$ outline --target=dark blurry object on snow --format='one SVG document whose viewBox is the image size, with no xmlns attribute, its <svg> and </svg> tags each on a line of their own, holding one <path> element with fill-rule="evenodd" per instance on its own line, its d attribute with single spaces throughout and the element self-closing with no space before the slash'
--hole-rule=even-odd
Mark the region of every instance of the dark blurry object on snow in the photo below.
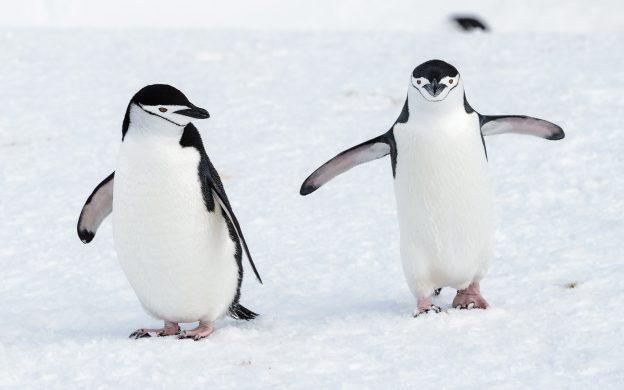
<svg viewBox="0 0 624 390">
<path fill-rule="evenodd" d="M 452 19 L 458 26 L 458 27 L 464 31 L 471 31 L 476 30 L 489 31 L 489 29 L 484 22 L 473 16 L 457 15 L 452 17 Z"/>
</svg>

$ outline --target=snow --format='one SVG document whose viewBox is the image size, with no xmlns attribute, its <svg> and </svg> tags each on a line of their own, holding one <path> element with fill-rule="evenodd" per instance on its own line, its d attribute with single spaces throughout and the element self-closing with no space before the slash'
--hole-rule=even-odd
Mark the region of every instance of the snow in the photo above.
<svg viewBox="0 0 624 390">
<path fill-rule="evenodd" d="M 0 106 L 0 282 L 0 388 L 122 387 L 267 388 L 482 388 L 619 388 L 624 380 L 624 316 L 620 296 L 623 286 L 624 188 L 622 71 L 624 33 L 594 32 L 590 34 L 511 31 L 505 34 L 461 34 L 449 32 L 434 36 L 406 31 L 282 31 L 49 28 L 45 23 L 36 28 L 3 28 L 0 32 L 0 88 L 4 97 Z M 265 284 L 260 286 L 246 267 L 242 303 L 262 315 L 252 322 L 220 321 L 211 338 L 197 342 L 172 338 L 127 339 L 135 328 L 160 325 L 144 313 L 118 265 L 113 248 L 110 219 L 104 222 L 92 244 L 83 245 L 74 228 L 82 205 L 93 188 L 114 169 L 126 103 L 138 88 L 153 82 L 169 82 L 184 91 L 193 103 L 208 109 L 212 118 L 197 122 L 209 154 L 220 173 Z M 349 171 L 306 198 L 297 193 L 306 175 L 339 151 L 386 131 L 400 112 L 412 67 L 436 56 L 447 60 L 461 70 L 470 104 L 483 114 L 527 114 L 556 122 L 566 130 L 567 138 L 557 142 L 524 136 L 504 135 L 486 138 L 498 217 L 495 258 L 481 290 L 493 308 L 481 312 L 449 309 L 454 292 L 447 288 L 433 301 L 446 311 L 413 319 L 411 315 L 415 303 L 403 278 L 398 250 L 398 230 L 389 160 L 383 159 Z"/>
<path fill-rule="evenodd" d="M 499 32 L 523 32 L 530 31 L 569 32 L 624 31 L 624 19 L 620 0 L 531 0 L 513 1 L 487 0 L 455 0 L 420 2 L 409 0 L 262 0 L 233 0 L 225 2 L 217 0 L 178 0 L 174 2 L 163 0 L 110 0 L 103 2 L 72 0 L 0 0 L 3 5 L 3 11 L 0 15 L 0 25 L 22 26 L 73 27 L 135 27 L 259 30 L 349 31 L 358 30 L 423 32 L 440 31 L 448 28 L 448 20 L 451 15 L 476 15 L 482 17 L 490 27 Z"/>
</svg>

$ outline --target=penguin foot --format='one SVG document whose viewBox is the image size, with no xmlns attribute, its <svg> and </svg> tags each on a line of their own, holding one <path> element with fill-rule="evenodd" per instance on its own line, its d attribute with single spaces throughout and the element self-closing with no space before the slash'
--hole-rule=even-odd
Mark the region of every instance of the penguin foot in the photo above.
<svg viewBox="0 0 624 390">
<path fill-rule="evenodd" d="M 432 304 L 427 308 L 423 310 L 421 309 L 416 310 L 413 315 L 414 317 L 415 318 L 423 314 L 432 313 L 439 313 L 443 310 L 440 307 Z"/>
<path fill-rule="evenodd" d="M 137 339 L 142 338 L 151 337 L 150 333 L 154 333 L 158 336 L 169 336 L 179 334 L 181 330 L 177 323 L 165 321 L 165 326 L 162 328 L 145 328 L 139 329 L 132 333 L 129 338 Z"/>
<path fill-rule="evenodd" d="M 182 331 L 178 338 L 181 339 L 191 338 L 196 341 L 206 337 L 213 333 L 214 329 L 213 324 L 209 321 L 200 321 L 198 326 L 191 330 L 186 331 Z"/>
<path fill-rule="evenodd" d="M 431 295 L 427 297 L 421 297 L 417 298 L 417 308 L 413 314 L 415 318 L 422 314 L 431 312 L 435 313 L 439 313 L 441 311 L 440 307 L 433 304 Z"/>
<path fill-rule="evenodd" d="M 474 308 L 485 309 L 490 306 L 485 299 L 481 296 L 479 282 L 473 282 L 466 289 L 457 291 L 457 294 L 453 301 L 452 305 L 454 308 L 465 309 L 472 309 Z"/>
</svg>

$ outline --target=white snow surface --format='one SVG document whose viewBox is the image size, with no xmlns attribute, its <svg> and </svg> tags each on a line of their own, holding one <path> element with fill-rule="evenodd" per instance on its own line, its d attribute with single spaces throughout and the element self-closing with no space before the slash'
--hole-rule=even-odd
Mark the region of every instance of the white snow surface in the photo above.
<svg viewBox="0 0 624 390">
<path fill-rule="evenodd" d="M 401 31 L 434 33 L 443 29 L 451 29 L 449 19 L 451 15 L 475 15 L 483 19 L 489 27 L 498 32 L 525 32 L 529 31 L 568 32 L 624 31 L 624 17 L 621 0 L 524 0 L 520 1 L 474 0 L 417 1 L 413 0 L 250 0 L 178 0 L 174 2 L 167 0 L 111 0 L 103 1 L 73 0 L 1 0 L 0 25 L 20 26 L 77 27 L 130 27 L 226 29 L 262 30 L 347 31 L 357 30 L 368 31 Z"/>
<path fill-rule="evenodd" d="M 5 29 L 0 31 L 0 90 L 3 96 L 0 113 L 0 388 L 620 388 L 624 382 L 624 314 L 622 302 L 624 214 L 624 111 L 623 86 L 624 34 L 565 34 L 539 33 L 423 35 L 405 32 L 271 32 L 44 29 Z M 143 85 L 159 82 L 173 84 L 212 115 L 207 121 L 196 121 L 210 157 L 218 169 L 265 284 L 259 286 L 247 266 L 241 303 L 262 315 L 250 322 L 219 320 L 215 334 L 200 342 L 170 338 L 127 339 L 136 328 L 161 325 L 144 313 L 118 264 L 113 247 L 110 217 L 89 246 L 79 242 L 75 226 L 82 205 L 93 188 L 114 169 L 121 136 L 121 123 L 128 100 Z M 399 255 L 398 227 L 389 158 L 350 170 L 308 197 L 298 195 L 300 184 L 315 168 L 342 150 L 388 130 L 400 111 L 413 66 L 432 58 L 442 58 L 459 67 L 471 106 L 485 114 L 526 114 L 550 120 L 563 126 L 568 137 L 556 142 L 520 135 L 504 135 L 486 138 L 498 217 L 495 258 L 481 288 L 492 307 L 487 310 L 459 311 L 449 308 L 455 291 L 447 288 L 433 301 L 446 311 L 413 319 L 414 300 L 403 277 Z"/>
</svg>

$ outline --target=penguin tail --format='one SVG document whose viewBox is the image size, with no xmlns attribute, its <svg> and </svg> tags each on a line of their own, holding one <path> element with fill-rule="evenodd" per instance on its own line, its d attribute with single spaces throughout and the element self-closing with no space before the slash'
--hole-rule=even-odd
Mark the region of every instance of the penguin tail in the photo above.
<svg viewBox="0 0 624 390">
<path fill-rule="evenodd" d="M 248 321 L 253 319 L 258 316 L 258 314 L 246 308 L 238 303 L 234 303 L 229 310 L 229 315 L 233 318 L 239 320 L 243 320 Z"/>
</svg>

